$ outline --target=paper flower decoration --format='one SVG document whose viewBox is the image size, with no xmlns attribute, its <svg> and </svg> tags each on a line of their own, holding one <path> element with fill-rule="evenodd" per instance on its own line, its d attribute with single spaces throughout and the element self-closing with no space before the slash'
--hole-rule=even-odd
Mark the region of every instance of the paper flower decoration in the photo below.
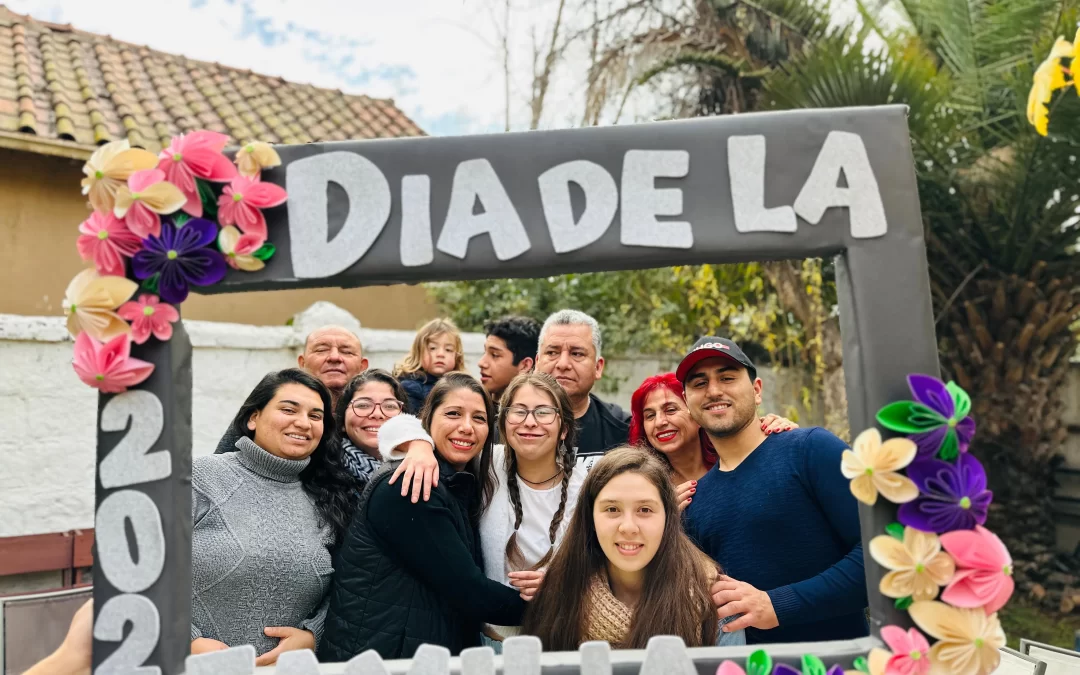
<svg viewBox="0 0 1080 675">
<path fill-rule="evenodd" d="M 86 176 L 82 181 L 82 193 L 87 196 L 94 209 L 102 213 L 109 213 L 113 211 L 117 192 L 135 172 L 154 168 L 157 164 L 157 158 L 148 151 L 131 147 L 127 140 L 111 142 L 99 148 L 84 165 L 83 172 Z"/>
<path fill-rule="evenodd" d="M 102 275 L 125 276 L 124 258 L 129 258 L 141 248 L 141 239 L 130 231 L 125 224 L 111 213 L 94 212 L 79 227 L 80 235 L 77 241 L 77 249 L 84 260 L 94 262 L 97 271 Z"/>
<path fill-rule="evenodd" d="M 877 429 L 872 428 L 861 432 L 854 442 L 854 450 L 843 451 L 841 469 L 845 477 L 851 479 L 850 490 L 858 500 L 872 506 L 876 501 L 879 493 L 894 503 L 907 503 L 918 496 L 918 489 L 911 480 L 897 472 L 907 466 L 916 455 L 916 446 L 912 441 L 903 438 L 891 439 L 884 443 Z"/>
<path fill-rule="evenodd" d="M 881 628 L 881 637 L 893 653 L 885 665 L 884 675 L 927 675 L 932 667 L 929 658 L 929 645 L 927 639 L 917 630 L 913 628 L 907 631 L 899 627 L 890 625 Z"/>
<path fill-rule="evenodd" d="M 218 237 L 218 244 L 225 257 L 227 264 L 232 268 L 245 271 L 256 271 L 264 268 L 265 262 L 254 255 L 263 245 L 264 240 L 253 234 L 243 234 L 234 226 L 230 225 L 222 229 Z"/>
<path fill-rule="evenodd" d="M 159 153 L 160 162 L 157 167 L 165 173 L 167 180 L 178 188 L 186 198 L 183 210 L 194 217 L 203 217 L 203 206 L 198 190 L 196 178 L 217 182 L 228 182 L 236 176 L 236 169 L 222 152 L 230 139 L 227 135 L 205 130 L 201 130 L 173 137 L 170 145 Z"/>
<path fill-rule="evenodd" d="M 85 383 L 106 393 L 119 393 L 146 380 L 154 370 L 154 364 L 130 357 L 130 335 L 120 334 L 103 344 L 91 336 L 87 332 L 83 332 L 75 340 L 73 366 L 79 378 Z"/>
<path fill-rule="evenodd" d="M 955 608 L 938 601 L 915 602 L 909 610 L 911 618 L 923 632 L 937 639 L 929 653 L 933 671 L 953 675 L 987 675 L 995 670 L 999 664 L 1000 650 L 1005 644 L 1005 635 L 996 614 L 987 615 L 981 610 Z"/>
<path fill-rule="evenodd" d="M 992 493 L 986 489 L 986 474 L 980 462 L 968 453 L 959 456 L 955 463 L 931 459 L 913 461 L 907 468 L 908 477 L 912 479 L 920 491 L 919 497 L 914 501 L 901 505 L 898 514 L 898 520 L 903 524 L 927 532 L 943 533 L 955 530 L 972 529 L 978 524 L 985 524 Z"/>
<path fill-rule="evenodd" d="M 100 276 L 94 268 L 89 268 L 79 273 L 68 285 L 63 303 L 68 330 L 74 337 L 85 331 L 100 341 L 108 340 L 118 335 L 129 332 L 130 327 L 115 311 L 120 305 L 134 294 L 139 286 L 134 282 L 121 276 Z"/>
<path fill-rule="evenodd" d="M 994 613 L 1004 606 L 1014 591 L 1015 583 L 1012 577 L 1012 559 L 1006 547 L 996 535 L 982 526 L 976 526 L 974 530 L 957 530 L 941 535 L 940 540 L 942 545 L 955 561 L 957 570 L 953 579 L 942 594 L 941 599 L 955 607 L 966 608 L 983 608 L 986 614 Z"/>
<path fill-rule="evenodd" d="M 882 577 L 879 587 L 882 594 L 892 598 L 911 597 L 914 601 L 931 600 L 937 597 L 940 588 L 952 579 L 955 569 L 953 559 L 941 550 L 941 543 L 935 534 L 922 532 L 907 526 L 904 531 L 902 542 L 889 535 L 879 535 L 870 541 L 869 549 L 872 557 L 876 562 L 891 571 Z"/>
<path fill-rule="evenodd" d="M 173 330 L 171 324 L 179 320 L 179 312 L 170 305 L 160 302 L 159 297 L 149 294 L 141 294 L 137 301 L 130 301 L 121 306 L 117 313 L 123 318 L 131 322 L 131 332 L 133 341 L 137 344 L 144 344 L 152 333 L 158 340 L 165 341 L 170 340 Z"/>
<path fill-rule="evenodd" d="M 150 237 L 144 240 L 144 248 L 134 255 L 132 268 L 137 279 L 146 279 L 158 273 L 158 286 L 162 300 L 176 305 L 186 300 L 190 285 L 207 286 L 219 282 L 225 275 L 227 268 L 224 258 L 219 251 L 209 247 L 217 238 L 217 227 L 213 222 L 202 219 L 191 219 L 178 229 L 169 220 L 162 223 L 161 237 Z"/>
<path fill-rule="evenodd" d="M 885 406 L 877 414 L 877 421 L 887 429 L 908 435 L 918 445 L 918 458 L 930 458 L 940 453 L 941 459 L 952 460 L 961 452 L 966 452 L 975 431 L 975 422 L 968 416 L 971 406 L 970 396 L 953 382 L 946 384 L 935 378 L 918 374 L 913 374 L 908 377 L 909 386 L 916 400 L 896 402 Z"/>
<path fill-rule="evenodd" d="M 1052 98 L 1053 92 L 1073 84 L 1080 94 L 1080 85 L 1075 78 L 1070 83 L 1066 78 L 1066 72 L 1061 62 L 1063 58 L 1075 59 L 1080 51 L 1080 29 L 1078 29 L 1074 42 L 1070 43 L 1060 36 L 1053 46 L 1050 53 L 1034 72 L 1033 85 L 1029 95 L 1027 110 L 1027 118 L 1040 135 L 1046 136 L 1048 132 L 1049 114 L 1048 104 Z"/>
<path fill-rule="evenodd" d="M 746 671 L 736 663 L 731 661 L 723 661 L 718 667 L 716 671 L 716 675 L 746 675 Z"/>
<path fill-rule="evenodd" d="M 268 144 L 264 142 L 252 142 L 241 148 L 236 154 L 236 162 L 240 175 L 251 178 L 258 177 L 263 169 L 276 167 L 281 164 L 281 160 L 277 152 Z"/>
<path fill-rule="evenodd" d="M 276 185 L 238 175 L 223 191 L 218 203 L 218 217 L 222 226 L 235 225 L 245 234 L 255 235 L 265 240 L 268 236 L 266 221 L 261 209 L 277 206 L 285 202 L 287 198 L 287 191 Z"/>
<path fill-rule="evenodd" d="M 790 666 L 786 664 L 777 664 L 773 671 L 773 675 L 844 675 L 844 671 L 841 666 L 835 665 L 827 670 L 822 662 L 817 657 L 810 655 L 803 656 L 803 666 L 801 669 Z"/>
<path fill-rule="evenodd" d="M 160 236 L 160 216 L 172 213 L 184 205 L 186 199 L 178 188 L 165 180 L 165 173 L 157 168 L 135 172 L 129 179 L 127 185 L 121 186 L 116 193 L 114 212 L 117 218 L 123 218 L 129 229 L 139 237 Z"/>
</svg>

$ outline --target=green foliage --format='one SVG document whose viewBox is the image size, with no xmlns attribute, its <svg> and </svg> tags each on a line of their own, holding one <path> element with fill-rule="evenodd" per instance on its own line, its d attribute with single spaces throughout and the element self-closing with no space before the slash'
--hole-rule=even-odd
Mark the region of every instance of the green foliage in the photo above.
<svg viewBox="0 0 1080 675">
<path fill-rule="evenodd" d="M 463 330 L 481 330 L 485 321 L 509 314 L 522 314 L 542 321 L 550 312 L 569 307 L 589 313 L 604 327 L 605 350 L 614 353 L 681 354 L 699 335 L 721 334 L 758 347 L 757 356 L 785 360 L 793 350 L 801 349 L 802 327 L 782 309 L 776 296 L 764 280 L 759 263 L 729 265 L 707 265 L 614 272 L 573 274 L 536 279 L 506 279 L 428 284 L 429 293 Z"/>
</svg>

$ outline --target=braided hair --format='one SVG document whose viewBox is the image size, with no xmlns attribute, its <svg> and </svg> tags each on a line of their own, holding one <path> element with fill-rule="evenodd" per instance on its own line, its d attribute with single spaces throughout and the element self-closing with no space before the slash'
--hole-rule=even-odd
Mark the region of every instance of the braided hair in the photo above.
<svg viewBox="0 0 1080 675">
<path fill-rule="evenodd" d="M 559 505 L 549 525 L 548 533 L 551 546 L 548 551 L 533 567 L 538 568 L 544 566 L 552 555 L 557 535 L 564 518 L 570 479 L 569 473 L 573 470 L 574 460 L 571 448 L 575 447 L 577 431 L 570 400 L 566 393 L 553 377 L 547 374 L 533 372 L 520 374 L 512 380 L 503 394 L 500 405 L 499 428 L 505 443 L 504 461 L 507 477 L 507 490 L 514 513 L 514 531 L 507 543 L 505 551 L 507 569 L 511 571 L 521 570 L 526 567 L 523 555 L 517 542 L 517 534 L 523 520 L 523 511 L 519 489 L 517 455 L 509 441 L 511 437 L 507 430 L 507 414 L 517 392 L 527 385 L 542 392 L 549 397 L 559 416 L 559 434 L 561 438 L 556 448 L 556 466 L 563 475 Z"/>
</svg>

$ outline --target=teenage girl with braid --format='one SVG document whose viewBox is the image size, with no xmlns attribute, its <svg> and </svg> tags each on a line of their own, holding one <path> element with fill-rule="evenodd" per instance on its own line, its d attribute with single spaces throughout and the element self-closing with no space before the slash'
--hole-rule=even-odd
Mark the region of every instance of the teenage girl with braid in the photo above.
<svg viewBox="0 0 1080 675">
<path fill-rule="evenodd" d="M 570 450 L 575 446 L 576 431 L 571 403 L 563 388 L 549 375 L 542 373 L 526 373 L 515 377 L 505 391 L 501 400 L 498 428 L 505 445 L 495 446 L 493 457 L 498 483 L 490 505 L 481 518 L 480 530 L 486 576 L 511 586 L 510 574 L 537 570 L 546 566 L 566 530 L 586 474 L 584 467 L 574 462 Z M 518 627 L 487 626 L 485 643 L 499 650 L 503 638 L 518 634 Z"/>
<path fill-rule="evenodd" d="M 576 439 L 573 411 L 567 394 L 551 376 L 543 373 L 524 373 L 513 379 L 502 396 L 497 426 L 506 445 L 493 446 L 491 463 L 496 479 L 495 489 L 480 518 L 480 538 L 485 574 L 489 579 L 517 589 L 525 598 L 536 592 L 542 579 L 543 569 L 566 530 L 587 472 L 583 465 L 575 463 L 571 455 Z M 391 450 L 415 452 L 432 447 L 411 415 L 401 415 L 384 424 L 379 433 L 379 446 L 385 457 Z M 501 653 L 501 641 L 520 632 L 516 626 L 487 625 L 484 630 L 484 643 Z"/>
</svg>

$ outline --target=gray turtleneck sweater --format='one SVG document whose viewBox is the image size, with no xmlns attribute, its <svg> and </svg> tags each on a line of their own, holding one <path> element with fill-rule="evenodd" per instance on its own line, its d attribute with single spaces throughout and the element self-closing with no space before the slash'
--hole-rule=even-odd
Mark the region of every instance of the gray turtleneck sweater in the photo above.
<svg viewBox="0 0 1080 675">
<path fill-rule="evenodd" d="M 326 594 L 333 572 L 330 550 L 334 539 L 331 526 L 321 524 L 313 499 L 303 488 L 298 476 L 311 460 L 289 460 L 271 455 L 245 436 L 236 442 L 237 451 L 200 457 L 193 463 L 192 606 L 191 638 L 210 637 L 232 647 L 251 643 L 260 655 L 276 647 L 279 639 L 267 637 L 262 629 L 275 626 L 294 627 L 311 631 L 319 642 L 327 609 Z"/>
</svg>

